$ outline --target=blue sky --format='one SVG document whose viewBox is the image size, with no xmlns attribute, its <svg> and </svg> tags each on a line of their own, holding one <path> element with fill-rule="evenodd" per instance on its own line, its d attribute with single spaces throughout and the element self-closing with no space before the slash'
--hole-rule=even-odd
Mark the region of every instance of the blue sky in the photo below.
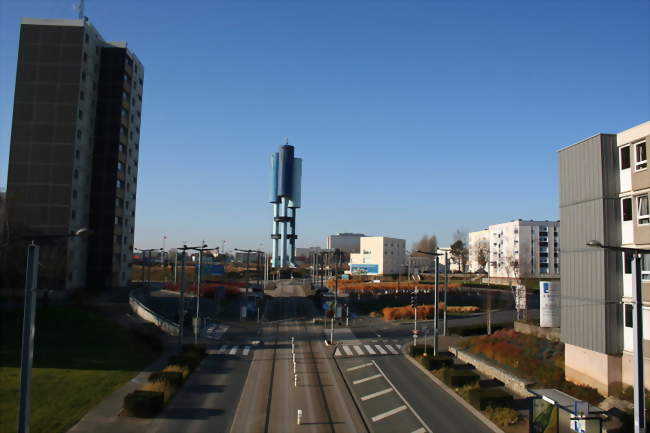
<svg viewBox="0 0 650 433">
<path fill-rule="evenodd" d="M 515 218 L 558 219 L 557 150 L 599 132 L 615 133 L 650 119 L 648 2 L 639 0 L 603 1 L 239 1 L 87 0 L 86 13 L 106 40 L 125 40 L 145 65 L 145 74 L 136 232 L 136 248 L 159 247 L 165 234 L 168 247 L 204 239 L 211 245 L 226 241 L 226 249 L 270 247 L 271 207 L 267 202 L 269 183 L 269 157 L 287 136 L 303 160 L 303 207 L 297 214 L 298 246 L 323 245 L 326 234 L 348 231 L 405 238 L 409 244 L 423 235 L 435 233 L 443 244 L 450 242 L 456 228 L 472 231 Z M 5 187 L 20 17 L 76 18 L 70 0 L 1 0 L 0 13 L 0 186 Z"/>
</svg>

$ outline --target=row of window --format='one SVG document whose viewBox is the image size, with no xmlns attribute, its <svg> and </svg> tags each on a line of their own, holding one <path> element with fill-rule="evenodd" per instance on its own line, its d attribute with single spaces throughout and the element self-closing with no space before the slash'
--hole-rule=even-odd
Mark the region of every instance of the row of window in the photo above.
<svg viewBox="0 0 650 433">
<path fill-rule="evenodd" d="M 650 210 L 648 198 L 648 194 L 643 194 L 634 197 L 636 201 L 637 211 L 637 224 L 642 225 L 650 224 Z M 633 217 L 632 204 L 633 197 L 627 197 L 621 199 L 622 213 L 622 217 L 623 221 L 632 221 Z"/>
<path fill-rule="evenodd" d="M 635 161 L 634 160 L 635 171 L 639 171 L 643 170 L 647 168 L 647 160 L 646 145 L 645 141 L 626 146 L 620 147 L 620 166 L 621 170 L 629 169 L 631 166 L 631 147 L 633 146 L 634 149 Z"/>
</svg>

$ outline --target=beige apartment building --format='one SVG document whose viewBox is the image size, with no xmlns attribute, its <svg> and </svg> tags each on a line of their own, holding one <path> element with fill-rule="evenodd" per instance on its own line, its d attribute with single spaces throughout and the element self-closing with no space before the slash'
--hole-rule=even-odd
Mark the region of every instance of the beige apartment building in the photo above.
<svg viewBox="0 0 650 433">
<path fill-rule="evenodd" d="M 564 234 L 561 241 L 562 267 L 561 335 L 565 345 L 565 372 L 568 380 L 596 387 L 603 395 L 619 390 L 620 384 L 629 385 L 633 384 L 632 289 L 632 262 L 625 254 L 610 250 L 586 247 L 587 241 L 596 240 L 608 245 L 650 249 L 650 172 L 648 168 L 647 147 L 650 136 L 650 121 L 616 134 L 598 134 L 559 151 L 560 185 L 560 211 Z M 649 257 L 642 262 L 643 327 L 646 384 L 650 374 L 650 261 Z"/>
<path fill-rule="evenodd" d="M 360 237 L 360 252 L 351 254 L 349 263 L 350 273 L 355 274 L 382 275 L 394 275 L 399 273 L 403 268 L 406 262 L 405 249 L 405 240 L 380 236 Z"/>
</svg>

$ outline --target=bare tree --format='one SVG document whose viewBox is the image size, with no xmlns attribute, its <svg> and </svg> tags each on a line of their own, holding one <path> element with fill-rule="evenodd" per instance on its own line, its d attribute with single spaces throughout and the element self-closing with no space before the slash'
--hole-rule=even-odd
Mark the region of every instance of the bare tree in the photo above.
<svg viewBox="0 0 650 433">
<path fill-rule="evenodd" d="M 412 249 L 411 256 L 427 256 L 426 254 L 418 253 L 416 251 L 431 252 L 436 252 L 438 248 L 438 243 L 437 238 L 435 234 L 429 236 L 423 236 L 419 241 L 415 243 Z"/>
<path fill-rule="evenodd" d="M 487 247 L 479 247 L 477 252 L 476 255 L 476 259 L 478 263 L 481 268 L 485 269 L 489 258 L 489 251 Z"/>
</svg>

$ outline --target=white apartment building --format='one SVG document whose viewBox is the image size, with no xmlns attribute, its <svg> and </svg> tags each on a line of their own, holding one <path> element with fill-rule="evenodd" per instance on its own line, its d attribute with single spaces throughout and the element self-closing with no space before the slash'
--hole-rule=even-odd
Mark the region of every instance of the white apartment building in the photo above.
<svg viewBox="0 0 650 433">
<path fill-rule="evenodd" d="M 405 240 L 380 236 L 360 237 L 360 253 L 350 253 L 349 272 L 353 274 L 386 275 L 391 275 L 398 274 L 406 262 L 405 249 Z"/>
<path fill-rule="evenodd" d="M 559 278 L 560 269 L 559 254 L 559 221 L 542 221 L 524 220 L 520 219 L 500 224 L 490 225 L 488 229 L 489 257 L 487 269 L 490 277 L 501 278 Z M 477 260 L 480 248 L 485 245 L 485 230 L 477 232 L 470 233 L 470 262 L 475 261 L 474 266 L 478 266 Z"/>
</svg>

